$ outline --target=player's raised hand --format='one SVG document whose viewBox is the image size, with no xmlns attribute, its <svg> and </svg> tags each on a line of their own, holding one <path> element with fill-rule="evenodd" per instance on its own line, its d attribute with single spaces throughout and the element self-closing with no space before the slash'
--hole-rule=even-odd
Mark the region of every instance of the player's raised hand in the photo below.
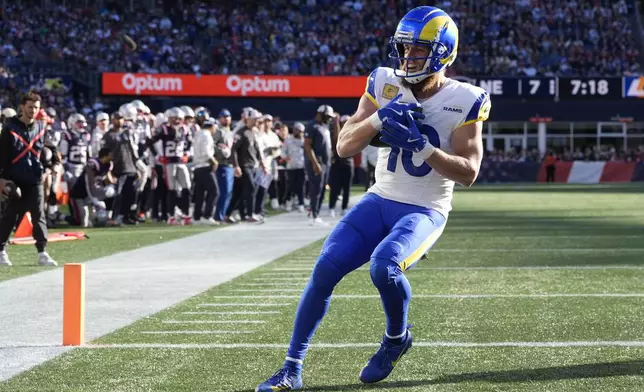
<svg viewBox="0 0 644 392">
<path fill-rule="evenodd" d="M 391 119 L 400 124 L 406 124 L 406 117 L 409 112 L 412 112 L 415 119 L 423 119 L 424 117 L 421 107 L 418 103 L 409 103 L 399 102 L 402 97 L 402 93 L 400 93 L 385 106 L 379 109 L 375 114 L 370 117 L 371 124 L 378 130 L 382 129 L 385 119 Z"/>
<path fill-rule="evenodd" d="M 392 146 L 394 146 L 417 153 L 424 149 L 428 141 L 422 136 L 418 128 L 412 112 L 408 112 L 405 117 L 404 124 L 388 118 L 383 122 L 383 128 L 380 132 L 381 135 L 380 140 Z"/>
</svg>

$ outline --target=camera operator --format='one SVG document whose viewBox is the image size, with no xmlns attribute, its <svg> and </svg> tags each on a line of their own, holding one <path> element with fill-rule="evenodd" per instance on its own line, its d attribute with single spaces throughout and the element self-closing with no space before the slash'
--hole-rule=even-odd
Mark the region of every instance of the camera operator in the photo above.
<svg viewBox="0 0 644 392">
<path fill-rule="evenodd" d="M 0 265 L 11 266 L 6 250 L 6 245 L 19 217 L 28 211 L 31 215 L 34 224 L 33 234 L 38 252 L 38 264 L 45 266 L 56 266 L 57 264 L 45 251 L 47 243 L 47 230 L 44 197 L 44 191 L 42 181 L 44 169 L 40 159 L 40 155 L 44 146 L 44 137 L 46 130 L 44 122 L 34 120 L 40 109 L 41 99 L 39 95 L 33 92 L 28 92 L 21 99 L 19 116 L 13 117 L 6 122 L 5 127 L 0 135 L 0 180 L 0 194 L 7 198 L 6 205 L 0 221 Z"/>
</svg>

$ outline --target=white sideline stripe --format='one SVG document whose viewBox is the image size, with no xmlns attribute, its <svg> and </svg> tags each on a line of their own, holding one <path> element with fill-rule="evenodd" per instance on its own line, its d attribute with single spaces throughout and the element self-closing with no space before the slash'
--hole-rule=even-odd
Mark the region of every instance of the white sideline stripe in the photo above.
<svg viewBox="0 0 644 392">
<path fill-rule="evenodd" d="M 253 283 L 237 284 L 237 286 L 304 286 L 305 282 L 298 283 L 288 282 L 285 282 L 281 283 Z"/>
<path fill-rule="evenodd" d="M 644 297 L 644 293 L 553 293 L 551 294 L 415 294 L 412 298 L 468 299 L 503 298 L 547 298 L 568 297 L 572 298 L 595 297 L 599 298 L 610 297 L 622 298 L 635 297 Z M 249 295 L 227 296 L 214 296 L 210 298 L 268 298 L 275 299 L 280 298 L 284 299 L 291 298 L 300 298 L 300 296 L 290 295 L 276 296 L 278 295 Z M 340 294 L 336 295 L 332 295 L 332 299 L 380 299 L 380 295 L 347 295 Z"/>
<path fill-rule="evenodd" d="M 432 348 L 443 347 L 466 348 L 487 347 L 485 348 L 506 347 L 529 348 L 559 348 L 582 347 L 644 347 L 644 341 L 562 341 L 540 342 L 486 342 L 482 343 L 470 342 L 429 341 L 425 342 L 414 342 L 414 347 L 421 347 Z M 240 349 L 244 348 L 253 349 L 267 348 L 265 349 L 285 349 L 289 347 L 288 344 L 254 344 L 250 343 L 220 344 L 213 343 L 209 344 L 154 344 L 136 343 L 134 344 L 90 344 L 79 346 L 79 348 L 92 349 L 112 349 L 116 348 L 125 349 L 148 349 L 152 348 L 169 349 Z M 363 348 L 379 347 L 380 345 L 376 343 L 313 343 L 308 347 L 320 349 Z"/>
<path fill-rule="evenodd" d="M 162 335 L 169 334 L 250 334 L 256 331 L 242 331 L 236 330 L 234 331 L 220 330 L 202 331 L 196 330 L 184 330 L 180 331 L 142 331 L 138 334 Z"/>
<path fill-rule="evenodd" d="M 266 323 L 265 321 L 257 320 L 163 320 L 162 323 L 165 324 L 262 324 Z"/>
<path fill-rule="evenodd" d="M 289 306 L 289 303 L 203 303 L 198 305 L 198 307 L 242 307 L 246 306 L 251 307 L 274 307 Z"/>
<path fill-rule="evenodd" d="M 456 267 L 414 267 L 410 269 L 410 271 L 417 270 L 596 270 L 613 269 L 640 270 L 644 269 L 644 266 L 632 265 L 565 265 L 563 266 L 488 266 Z"/>
<path fill-rule="evenodd" d="M 280 278 L 269 278 L 271 279 L 263 278 L 254 278 L 251 280 L 256 281 L 260 281 L 264 282 L 269 281 L 273 282 L 282 281 L 297 281 L 306 282 L 310 279 L 308 277 L 304 278 L 305 277 L 295 277 L 289 278 L 284 277 Z M 281 275 L 285 275 L 283 274 L 278 274 Z"/>
<path fill-rule="evenodd" d="M 281 292 L 302 292 L 303 288 L 299 288 L 301 289 L 234 289 L 229 291 L 236 292 L 276 292 L 274 293 Z"/>
<path fill-rule="evenodd" d="M 269 314 L 280 314 L 280 311 L 241 311 L 221 312 L 199 311 L 188 311 L 186 312 L 182 312 L 182 314 L 189 315 L 248 315 Z"/>
</svg>

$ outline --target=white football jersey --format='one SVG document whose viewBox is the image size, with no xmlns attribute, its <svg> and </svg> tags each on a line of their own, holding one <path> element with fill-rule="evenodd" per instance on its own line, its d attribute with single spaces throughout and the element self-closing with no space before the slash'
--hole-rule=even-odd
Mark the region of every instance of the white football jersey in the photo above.
<svg viewBox="0 0 644 392">
<path fill-rule="evenodd" d="M 368 78 L 365 94 L 378 108 L 386 106 L 395 96 L 402 92 L 401 102 L 416 102 L 420 104 L 425 117 L 418 129 L 430 143 L 447 153 L 453 152 L 450 143 L 452 132 L 463 125 L 487 120 L 491 106 L 489 94 L 481 88 L 449 78 L 443 88 L 432 97 L 421 102 L 415 98 L 412 92 L 401 84 L 401 78 L 395 76 L 392 68 L 382 67 L 375 69 Z M 376 182 L 368 191 L 387 199 L 434 209 L 447 216 L 450 211 L 454 182 L 440 175 L 418 156 L 410 151 L 387 147 L 379 149 L 378 159 L 376 167 Z"/>
</svg>

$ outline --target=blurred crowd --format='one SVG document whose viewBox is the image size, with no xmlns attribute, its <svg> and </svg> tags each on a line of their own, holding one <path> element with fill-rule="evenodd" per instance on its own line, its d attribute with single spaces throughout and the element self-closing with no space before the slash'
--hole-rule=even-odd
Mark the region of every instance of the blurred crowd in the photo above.
<svg viewBox="0 0 644 392">
<path fill-rule="evenodd" d="M 99 71 L 279 74 L 328 75 L 367 75 L 375 66 L 388 65 L 389 39 L 402 15 L 419 3 L 411 0 L 355 1 L 333 0 L 273 0 L 265 3 L 224 1 L 216 2 L 183 1 L 183 8 L 175 7 L 171 12 L 137 3 L 135 12 L 114 4 L 98 9 L 68 7 L 50 2 L 46 9 L 29 6 L 28 2 L 10 3 L 0 16 L 0 58 L 9 61 L 24 58 L 35 58 L 77 63 Z M 459 59 L 449 72 L 465 75 L 612 75 L 635 74 L 639 72 L 637 45 L 633 38 L 627 0 L 439 0 L 430 2 L 450 13 L 460 28 Z"/>
<path fill-rule="evenodd" d="M 578 147 L 573 150 L 566 148 L 554 148 L 549 151 L 555 155 L 558 160 L 567 161 L 608 161 L 631 162 L 644 162 L 644 143 L 637 148 L 623 149 L 619 149 L 612 145 L 600 145 L 598 149 L 597 145 L 582 147 Z M 499 150 L 487 151 L 484 158 L 495 162 L 511 161 L 516 162 L 540 162 L 543 158 L 536 149 L 525 150 L 517 149 L 508 151 Z"/>
</svg>

